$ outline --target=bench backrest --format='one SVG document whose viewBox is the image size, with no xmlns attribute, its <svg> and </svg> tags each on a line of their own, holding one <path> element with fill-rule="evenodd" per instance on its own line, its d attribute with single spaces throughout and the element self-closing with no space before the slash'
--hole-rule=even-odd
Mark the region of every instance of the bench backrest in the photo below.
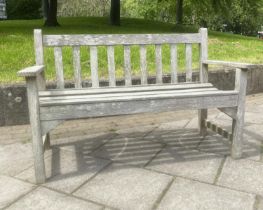
<svg viewBox="0 0 263 210">
<path fill-rule="evenodd" d="M 125 86 L 132 86 L 131 59 L 131 46 L 135 45 L 139 45 L 141 78 L 141 85 L 147 85 L 147 79 L 148 75 L 147 70 L 147 50 L 146 46 L 151 45 L 155 45 L 156 84 L 163 84 L 162 53 L 162 45 L 170 45 L 170 63 L 171 83 L 178 83 L 178 75 L 177 44 L 185 44 L 186 82 L 192 82 L 192 44 L 199 44 L 199 60 L 201 65 L 202 61 L 207 59 L 208 50 L 207 47 L 207 29 L 201 28 L 198 33 L 184 34 L 154 34 L 102 35 L 42 35 L 42 31 L 38 29 L 34 31 L 34 35 L 36 58 L 36 65 L 44 65 L 44 47 L 54 47 L 55 64 L 57 83 L 57 88 L 62 89 L 65 87 L 64 80 L 63 66 L 62 49 L 65 46 L 72 47 L 73 53 L 73 63 L 75 88 L 81 88 L 82 86 L 80 55 L 80 46 L 88 46 L 90 51 L 90 64 L 92 87 L 99 87 L 98 50 L 98 46 L 106 46 L 107 50 L 107 54 L 109 82 L 109 86 L 113 87 L 116 86 L 115 65 L 114 47 L 121 44 L 123 48 Z"/>
</svg>

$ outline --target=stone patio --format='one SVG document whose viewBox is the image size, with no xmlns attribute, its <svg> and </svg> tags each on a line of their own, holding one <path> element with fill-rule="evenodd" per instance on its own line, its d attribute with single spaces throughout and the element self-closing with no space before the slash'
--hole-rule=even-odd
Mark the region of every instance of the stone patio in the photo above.
<svg viewBox="0 0 263 210">
<path fill-rule="evenodd" d="M 44 185 L 34 185 L 34 176 L 32 152 L 30 140 L 30 127 L 26 125 L 9 127 L 0 127 L 0 209 L 52 209 L 56 210 L 77 209 L 144 209 L 159 209 L 163 210 L 186 209 L 212 209 L 263 210 L 263 157 L 262 153 L 263 133 L 263 94 L 247 96 L 246 125 L 244 131 L 244 157 L 240 160 L 233 160 L 229 157 L 230 151 L 230 144 L 227 140 L 211 132 L 205 139 L 199 138 L 197 130 L 197 111 L 186 111 L 111 117 L 71 121 L 65 122 L 51 133 L 51 139 L 52 148 L 45 153 L 47 181 Z M 231 119 L 215 110 L 209 110 L 209 119 L 227 129 L 231 128 Z"/>
</svg>

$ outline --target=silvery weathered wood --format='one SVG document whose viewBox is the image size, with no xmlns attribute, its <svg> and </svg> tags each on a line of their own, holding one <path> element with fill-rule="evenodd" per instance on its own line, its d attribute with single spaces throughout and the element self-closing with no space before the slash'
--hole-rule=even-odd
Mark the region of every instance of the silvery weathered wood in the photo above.
<svg viewBox="0 0 263 210">
<path fill-rule="evenodd" d="M 191 34 L 136 34 L 130 35 L 132 34 L 104 35 L 44 35 L 43 38 L 44 46 L 97 46 L 106 45 L 110 46 L 117 45 L 130 45 L 165 44 L 189 43 L 200 43 L 201 41 L 200 33 L 195 33 Z"/>
<path fill-rule="evenodd" d="M 199 31 L 199 32 L 201 36 L 201 42 L 199 45 L 199 49 L 200 71 L 199 75 L 200 79 L 200 82 L 203 83 L 207 83 L 208 81 L 208 65 L 202 62 L 208 58 L 208 34 L 207 29 L 203 28 L 202 27 Z M 198 115 L 199 131 L 201 136 L 206 136 L 207 132 L 207 127 L 205 126 L 205 122 L 207 118 L 208 114 L 207 110 L 205 109 L 203 109 L 198 111 Z"/>
<path fill-rule="evenodd" d="M 64 89 L 64 78 L 63 67 L 62 52 L 62 48 L 60 47 L 55 47 L 54 50 L 55 62 L 56 74 L 57 84 L 57 88 L 62 89 Z"/>
<path fill-rule="evenodd" d="M 239 69 L 236 69 L 236 75 L 235 90 L 239 92 L 238 103 L 237 110 L 236 119 L 233 119 L 233 138 L 231 154 L 232 158 L 236 159 L 241 158 L 242 154 L 243 134 L 244 123 L 245 105 L 246 96 L 247 78 L 247 69 L 243 70 Z"/>
<path fill-rule="evenodd" d="M 237 62 L 227 61 L 211 60 L 203 60 L 203 64 L 217 65 L 229 67 L 244 69 L 256 69 L 262 67 L 262 65 L 258 64 L 241 63 Z"/>
<path fill-rule="evenodd" d="M 154 92 L 134 93 L 133 92 L 129 93 L 105 94 L 96 95 L 76 96 L 55 97 L 47 98 L 46 101 L 44 97 L 40 98 L 40 102 L 41 106 L 57 105 L 76 104 L 86 103 L 109 102 L 125 101 L 142 100 L 160 99 L 177 98 L 175 99 L 188 98 L 188 97 L 192 98 L 204 96 L 228 96 L 232 97 L 234 95 L 238 96 L 236 91 L 225 91 L 211 90 L 209 89 L 205 91 L 201 90 L 202 91 L 177 91 L 171 91 L 167 92 L 165 91 L 162 93 L 158 92 Z"/>
<path fill-rule="evenodd" d="M 177 83 L 178 81 L 178 77 L 177 73 L 178 69 L 176 68 L 178 68 L 177 53 L 177 45 L 175 44 L 171 44 L 170 47 L 170 57 L 171 73 L 171 83 Z"/>
<path fill-rule="evenodd" d="M 81 72 L 80 54 L 80 47 L 78 46 L 74 46 L 73 49 L 73 62 L 74 74 L 75 88 L 80 88 L 82 87 Z"/>
<path fill-rule="evenodd" d="M 38 97 L 38 89 L 37 84 L 36 77 L 26 77 L 27 87 L 27 93 L 28 101 L 29 113 L 31 128 L 32 135 L 32 139 L 34 158 L 34 162 L 36 181 L 38 184 L 46 182 L 45 181 L 45 173 L 44 154 L 44 150 L 43 146 L 41 130 L 40 115 L 40 109 Z"/>
<path fill-rule="evenodd" d="M 218 134 L 231 141 L 232 141 L 232 134 L 226 130 L 209 121 L 206 120 L 205 122 L 205 126 Z"/>
<path fill-rule="evenodd" d="M 156 67 L 156 83 L 158 84 L 162 84 L 163 81 L 162 80 L 163 76 L 162 71 L 162 46 L 158 44 L 159 45 L 155 45 L 155 51 Z"/>
<path fill-rule="evenodd" d="M 97 102 L 90 104 L 84 104 L 86 103 L 79 104 L 51 106 L 41 107 L 40 111 L 41 113 L 41 120 L 48 120 L 69 119 L 84 118 L 88 117 L 116 115 L 141 113 L 148 112 L 153 112 L 170 111 L 190 109 L 197 109 L 218 107 L 231 106 L 237 106 L 237 95 L 226 95 L 224 96 L 220 95 L 216 96 L 206 95 L 208 96 L 194 97 L 196 98 L 187 97 L 183 97 L 179 99 L 176 99 L 172 97 L 168 98 L 167 97 L 163 98 L 143 100 L 138 100 L 122 101 L 120 100 L 112 102 Z"/>
<path fill-rule="evenodd" d="M 77 90 L 73 89 L 62 90 L 58 90 L 40 91 L 39 94 L 40 97 L 51 96 L 59 96 L 80 95 L 94 94 L 99 95 L 97 94 L 111 93 L 134 92 L 164 90 L 181 90 L 190 89 L 213 88 L 213 85 L 210 83 L 181 83 L 177 84 L 155 85 L 140 86 L 142 85 L 137 86 L 127 87 L 122 87 L 120 86 L 112 88 L 110 87 L 103 87 L 96 89 L 81 89 Z"/>
<path fill-rule="evenodd" d="M 44 65 L 44 53 L 43 46 L 42 31 L 38 29 L 37 29 L 35 30 L 34 31 L 34 39 L 35 55 L 35 59 L 36 65 Z M 46 88 L 45 75 L 44 71 L 37 75 L 38 90 L 45 90 Z"/>
<path fill-rule="evenodd" d="M 131 54 L 130 46 L 126 45 L 124 47 L 124 63 L 125 79 L 125 85 L 127 86 L 131 86 L 132 84 L 131 68 L 131 57 L 130 52 Z"/>
<path fill-rule="evenodd" d="M 108 62 L 108 66 L 109 82 L 109 86 L 111 87 L 115 87 L 116 85 L 115 68 L 115 64 L 114 47 L 112 46 L 108 46 L 107 48 Z"/>
<path fill-rule="evenodd" d="M 99 87 L 99 83 L 98 68 L 98 51 L 96 46 L 91 46 L 90 49 L 90 59 L 91 71 L 92 87 L 96 88 Z"/>
<path fill-rule="evenodd" d="M 199 127 L 201 136 L 205 136 L 207 127 L 232 141 L 232 158 L 241 158 L 242 150 L 242 140 L 244 121 L 245 101 L 247 78 L 247 69 L 254 69 L 257 65 L 208 60 L 208 40 L 207 29 L 200 29 L 198 34 L 161 34 L 151 35 L 147 34 L 137 35 L 48 35 L 42 36 L 41 30 L 35 30 L 34 34 L 36 57 L 36 66 L 21 70 L 17 75 L 26 77 L 27 85 L 30 120 L 32 131 L 36 177 L 37 183 L 45 182 L 44 147 L 49 146 L 49 132 L 64 120 L 91 117 L 97 117 L 115 115 L 122 115 L 149 112 L 171 111 L 189 109 L 199 109 Z M 236 74 L 236 90 L 228 91 L 219 90 L 208 82 L 208 64 L 220 65 L 240 68 Z M 45 90 L 44 79 L 44 67 L 43 46 L 50 46 L 54 47 L 55 60 L 58 90 Z M 62 50 L 63 46 L 73 46 L 73 56 L 74 74 L 76 89 L 64 89 Z M 92 88 L 81 88 L 80 46 L 90 46 L 90 57 Z M 233 135 L 207 120 L 207 108 L 216 108 L 233 118 Z M 98 58 L 97 46 L 107 46 L 109 81 L 109 87 L 99 87 Z M 114 45 L 124 45 L 124 59 L 125 87 L 116 87 L 114 52 Z M 131 67 L 131 45 L 139 45 L 140 53 L 141 85 L 132 86 Z M 161 47 L 164 43 L 170 45 L 171 84 L 162 84 L 162 56 Z M 152 85 L 147 84 L 147 45 L 155 45 L 156 69 L 156 84 Z M 177 45 L 181 43 L 186 45 L 186 83 L 178 83 L 177 73 L 178 69 L 177 52 Z M 192 83 L 192 44 L 199 44 L 200 50 L 200 83 Z"/>
<path fill-rule="evenodd" d="M 186 49 L 185 47 L 186 55 L 186 82 L 191 82 L 192 80 L 192 45 L 190 44 L 186 44 Z"/>
<path fill-rule="evenodd" d="M 227 115 L 233 119 L 236 119 L 237 107 L 225 107 L 223 108 L 219 108 L 219 110 Z"/>
<path fill-rule="evenodd" d="M 148 83 L 147 78 L 148 78 L 147 67 L 147 50 L 145 45 L 140 45 L 140 61 L 141 77 L 141 83 L 142 85 L 146 85 Z"/>
<path fill-rule="evenodd" d="M 38 65 L 34 66 L 28 67 L 27 68 L 20 70 L 17 74 L 18 76 L 25 77 L 37 77 L 37 75 L 44 71 L 45 66 L 43 65 Z"/>
</svg>

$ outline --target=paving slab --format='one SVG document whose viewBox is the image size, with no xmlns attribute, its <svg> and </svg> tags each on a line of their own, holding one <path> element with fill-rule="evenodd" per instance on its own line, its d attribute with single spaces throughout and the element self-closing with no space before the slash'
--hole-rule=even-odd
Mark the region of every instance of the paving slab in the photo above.
<svg viewBox="0 0 263 210">
<path fill-rule="evenodd" d="M 28 168 L 33 165 L 33 159 L 32 146 L 31 144 L 27 144 L 15 143 L 16 144 L 5 145 L 1 145 L 0 148 L 0 174 L 3 174 L 13 176 Z"/>
<path fill-rule="evenodd" d="M 204 153 L 197 150 L 193 150 L 189 149 L 179 146 L 168 146 L 161 151 L 153 161 L 146 167 L 154 170 L 161 172 L 177 176 L 180 176 L 201 181 L 209 183 L 213 183 L 217 174 L 219 168 L 223 160 L 223 156 L 215 154 L 209 153 Z"/>
<path fill-rule="evenodd" d="M 85 134 L 73 136 L 51 139 L 51 142 L 52 146 L 55 146 L 61 149 L 62 149 L 74 152 L 79 153 L 83 152 L 85 150 L 86 155 L 92 152 L 97 149 L 108 141 L 112 138 L 118 134 L 115 133 L 98 133 L 94 134 L 88 134 L 90 135 Z"/>
<path fill-rule="evenodd" d="M 243 191 L 257 194 L 263 196 L 263 180 L 262 176 L 263 172 L 263 163 L 245 159 L 236 160 L 230 159 L 232 158 L 227 158 L 217 183 L 218 185 L 228 187 L 234 189 Z"/>
<path fill-rule="evenodd" d="M 259 198 L 257 206 L 257 208 L 255 209 L 259 210 L 263 210 L 263 198 L 261 198 L 263 197 Z"/>
<path fill-rule="evenodd" d="M 219 135 L 213 134 L 215 135 L 210 136 L 206 136 L 206 137 L 201 143 L 198 147 L 199 150 L 206 152 L 213 153 L 230 156 L 231 152 L 231 142 L 227 139 L 226 139 Z M 249 143 L 245 135 L 244 134 L 243 154 L 243 158 L 259 161 L 260 161 L 261 157 L 261 146 L 251 143 Z"/>
<path fill-rule="evenodd" d="M 104 167 L 109 163 L 109 161 L 92 157 L 85 155 L 85 152 L 81 153 L 76 153 L 68 151 L 60 150 L 57 151 L 49 157 L 45 159 L 47 181 L 44 185 L 53 189 L 61 191 L 66 193 L 70 193 L 72 192 L 89 179 L 97 173 Z M 17 175 L 18 178 L 25 180 L 32 183 L 35 183 L 34 168 L 32 167 L 27 170 L 23 171 L 22 173 Z"/>
<path fill-rule="evenodd" d="M 173 180 L 172 177 L 162 174 L 155 173 L 144 169 L 127 166 L 120 164 L 114 164 L 99 174 L 73 194 L 75 195 L 84 198 L 88 199 L 120 209 L 135 210 L 143 209 L 144 210 L 151 209 L 161 194 L 171 181 Z"/>
<path fill-rule="evenodd" d="M 35 186 L 31 184 L 6 176 L 0 175 L 0 209 L 1 209 L 9 205 L 20 197 L 24 195 L 34 189 Z"/>
<path fill-rule="evenodd" d="M 255 195 L 236 191 L 207 184 L 185 179 L 177 178 L 172 185 L 160 203 L 158 207 L 159 210 L 172 210 L 176 209 L 185 210 L 230 210 L 253 210 L 253 206 L 255 201 Z"/>
<path fill-rule="evenodd" d="M 57 192 L 41 187 L 40 187 L 30 193 L 9 207 L 8 210 L 19 210 L 23 209 L 30 210 L 71 210 L 75 209 L 80 210 L 98 210 L 103 209 L 103 207 L 93 203 L 86 201 L 81 200 L 64 194 Z"/>
<path fill-rule="evenodd" d="M 163 148 L 163 145 L 159 143 L 153 142 L 146 140 L 141 137 L 140 138 L 140 134 L 134 133 L 135 134 L 124 135 L 120 135 L 113 138 L 104 145 L 90 155 L 97 157 L 100 157 L 114 161 L 119 161 L 125 163 L 142 167 L 152 159 L 156 154 L 158 152 Z"/>
</svg>

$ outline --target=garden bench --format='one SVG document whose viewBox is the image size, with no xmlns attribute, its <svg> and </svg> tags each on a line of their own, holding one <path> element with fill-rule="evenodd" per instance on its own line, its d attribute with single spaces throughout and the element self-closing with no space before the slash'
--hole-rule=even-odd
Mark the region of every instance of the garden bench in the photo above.
<svg viewBox="0 0 263 210">
<path fill-rule="evenodd" d="M 45 176 L 44 153 L 46 146 L 50 144 L 49 132 L 64 120 L 115 115 L 122 115 L 149 112 L 156 112 L 192 109 L 199 110 L 199 128 L 201 136 L 205 136 L 208 127 L 232 141 L 232 158 L 240 158 L 242 154 L 242 139 L 244 120 L 245 101 L 247 80 L 247 70 L 257 66 L 249 64 L 208 60 L 208 40 L 207 29 L 201 28 L 198 33 L 186 34 L 152 34 L 130 35 L 43 35 L 41 30 L 34 30 L 34 38 L 36 65 L 19 71 L 17 75 L 25 77 L 27 86 L 28 101 L 33 147 L 36 182 L 41 183 L 45 182 Z M 208 64 L 228 66 L 236 68 L 236 80 L 235 89 L 226 91 L 215 88 L 208 80 Z M 44 73 L 44 47 L 54 48 L 57 89 L 46 89 L 46 85 Z M 207 108 L 217 108 L 228 115 L 233 119 L 233 127 L 232 134 L 207 121 Z M 63 72 L 62 50 L 66 46 L 73 49 L 74 88 L 65 88 Z M 91 88 L 82 88 L 80 56 L 80 46 L 87 46 L 90 51 Z M 108 80 L 109 86 L 100 88 L 98 69 L 98 45 L 107 47 L 108 70 L 109 76 Z M 114 48 L 117 44 L 123 46 L 124 58 L 124 86 L 116 86 Z M 133 85 L 131 73 L 131 48 L 134 44 L 139 46 L 141 81 L 140 85 Z M 147 63 L 147 45 L 155 45 L 156 84 L 148 84 Z M 170 57 L 171 83 L 163 84 L 162 57 L 162 45 L 170 45 Z M 177 46 L 181 44 L 185 45 L 185 52 L 186 74 L 184 82 L 178 83 L 178 65 Z M 198 44 L 200 57 L 199 81 L 193 81 L 192 62 L 192 44 Z"/>
</svg>

